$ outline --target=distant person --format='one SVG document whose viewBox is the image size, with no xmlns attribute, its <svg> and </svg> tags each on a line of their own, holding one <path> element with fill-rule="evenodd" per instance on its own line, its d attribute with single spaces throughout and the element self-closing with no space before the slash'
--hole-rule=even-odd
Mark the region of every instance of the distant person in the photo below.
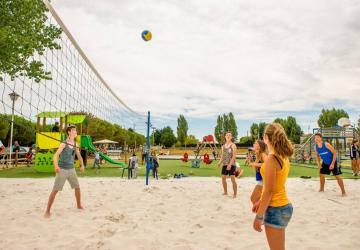
<svg viewBox="0 0 360 250">
<path fill-rule="evenodd" d="M 67 139 L 61 143 L 55 154 L 54 153 L 53 161 L 56 174 L 55 182 L 51 193 L 49 197 L 46 211 L 44 217 L 50 217 L 50 211 L 56 196 L 58 192 L 62 190 L 66 180 L 70 183 L 72 189 L 75 189 L 75 194 L 77 206 L 78 209 L 83 209 L 81 202 L 81 197 L 80 188 L 76 172 L 74 167 L 75 153 L 80 161 L 80 171 L 84 173 L 84 166 L 82 158 L 79 149 L 76 144 L 76 140 L 75 139 L 77 135 L 76 126 L 69 126 L 66 130 L 67 135 Z"/>
<path fill-rule="evenodd" d="M 54 126 L 52 128 L 52 132 L 60 132 L 59 122 L 55 122 Z"/>
<path fill-rule="evenodd" d="M 18 158 L 20 150 L 20 146 L 18 142 L 19 141 L 14 141 L 13 150 L 14 155 L 15 153 L 14 165 L 17 166 L 18 164 Z"/>
<path fill-rule="evenodd" d="M 134 169 L 132 162 L 133 164 L 132 160 L 132 157 L 130 157 L 128 161 L 128 179 L 132 179 L 133 177 L 133 167 Z"/>
<path fill-rule="evenodd" d="M 217 155 L 215 150 L 213 150 L 212 153 L 214 160 L 217 160 Z"/>
<path fill-rule="evenodd" d="M 100 168 L 100 155 L 98 149 L 96 149 L 94 153 L 94 158 L 95 156 L 93 166 L 92 168 L 95 169 L 97 167 L 99 170 Z"/>
<path fill-rule="evenodd" d="M 138 176 L 138 161 L 137 157 L 135 153 L 133 153 L 132 157 L 129 159 L 131 159 L 131 163 L 133 170 L 133 177 L 136 179 Z"/>
<path fill-rule="evenodd" d="M 256 155 L 254 153 L 253 148 L 248 148 L 248 150 L 246 156 L 245 165 L 249 165 L 249 163 L 254 162 L 256 159 Z"/>
<path fill-rule="evenodd" d="M 15 152 L 19 152 L 20 150 L 20 146 L 18 142 L 19 141 L 14 141 L 13 150 L 14 154 Z"/>
<path fill-rule="evenodd" d="M 249 166 L 255 169 L 256 176 L 256 181 L 257 183 L 253 191 L 250 199 L 253 204 L 254 204 L 260 199 L 262 191 L 263 185 L 262 176 L 260 172 L 260 170 L 264 163 L 267 157 L 266 149 L 266 145 L 264 141 L 260 140 L 258 140 L 254 143 L 253 147 L 256 157 L 255 161 L 253 161 L 253 157 L 252 156 L 248 156 L 248 161 Z"/>
<path fill-rule="evenodd" d="M 155 152 L 152 152 L 151 154 L 150 161 L 153 177 L 153 178 L 158 179 L 158 171 L 159 165 L 158 158 L 156 156 Z"/>
<path fill-rule="evenodd" d="M 353 176 L 358 176 L 359 174 L 359 167 L 358 162 L 360 162 L 360 150 L 358 145 L 359 143 L 357 139 L 354 139 L 351 144 L 350 149 L 350 155 L 352 168 L 353 172 Z"/>
<path fill-rule="evenodd" d="M 146 159 L 146 153 L 144 150 L 142 153 L 142 161 L 141 163 L 143 166 Z"/>
<path fill-rule="evenodd" d="M 359 139 L 357 143 L 356 143 L 358 152 L 357 167 L 357 171 L 359 177 L 360 165 L 360 144 Z"/>
<path fill-rule="evenodd" d="M 31 146 L 25 156 L 27 165 L 28 166 L 31 164 L 33 155 L 32 153 L 32 149 Z"/>
<path fill-rule="evenodd" d="M 235 177 L 236 167 L 235 163 L 236 157 L 236 146 L 232 141 L 233 137 L 231 132 L 227 132 L 225 135 L 226 143 L 222 147 L 221 155 L 220 159 L 218 163 L 218 166 L 222 165 L 222 172 L 221 170 L 222 179 L 222 183 L 224 192 L 223 195 L 228 195 L 227 186 L 227 176 L 230 176 L 232 184 L 233 190 L 233 198 L 237 198 L 237 185 Z"/>
<path fill-rule="evenodd" d="M 323 142 L 322 135 L 321 133 L 315 133 L 315 140 L 316 144 L 314 148 L 316 157 L 316 161 L 318 166 L 320 170 L 320 187 L 319 192 L 324 192 L 325 179 L 325 175 L 330 175 L 331 171 L 335 177 L 342 192 L 342 196 L 346 196 L 343 180 L 341 176 L 342 173 L 340 168 L 337 163 L 337 154 L 334 148 L 331 144 Z"/>
</svg>

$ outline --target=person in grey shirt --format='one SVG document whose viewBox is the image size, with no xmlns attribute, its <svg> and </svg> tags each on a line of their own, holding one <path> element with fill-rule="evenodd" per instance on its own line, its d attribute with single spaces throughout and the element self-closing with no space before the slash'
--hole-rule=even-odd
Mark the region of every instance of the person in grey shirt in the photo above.
<svg viewBox="0 0 360 250">
<path fill-rule="evenodd" d="M 75 195 L 78 209 L 83 209 L 81 202 L 81 197 L 80 188 L 76 172 L 74 167 L 75 153 L 81 164 L 80 171 L 84 173 L 84 164 L 78 147 L 76 147 L 76 140 L 77 132 L 75 126 L 67 126 L 66 132 L 68 136 L 66 140 L 61 143 L 53 158 L 54 165 L 56 176 L 54 186 L 52 191 L 49 197 L 46 211 L 44 216 L 47 218 L 50 217 L 50 213 L 51 207 L 55 199 L 57 193 L 62 190 L 66 180 L 70 183 L 72 189 L 75 189 Z"/>
<path fill-rule="evenodd" d="M 136 179 L 138 175 L 138 159 L 135 153 L 134 153 L 130 159 L 131 159 L 131 163 L 130 163 L 133 170 L 133 178 L 135 178 Z"/>
</svg>

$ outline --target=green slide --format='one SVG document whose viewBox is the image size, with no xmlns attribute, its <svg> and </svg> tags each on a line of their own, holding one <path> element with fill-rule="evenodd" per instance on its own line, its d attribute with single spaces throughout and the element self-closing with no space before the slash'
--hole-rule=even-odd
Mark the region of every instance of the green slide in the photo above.
<svg viewBox="0 0 360 250">
<path fill-rule="evenodd" d="M 82 135 L 81 138 L 81 148 L 87 149 L 88 150 L 93 153 L 97 150 L 96 149 L 92 143 L 92 140 L 90 136 L 88 135 Z M 117 165 L 121 167 L 125 167 L 125 163 L 116 161 L 112 159 L 107 155 L 100 152 L 99 153 L 100 157 L 102 158 L 106 161 L 112 164 L 113 164 Z"/>
</svg>

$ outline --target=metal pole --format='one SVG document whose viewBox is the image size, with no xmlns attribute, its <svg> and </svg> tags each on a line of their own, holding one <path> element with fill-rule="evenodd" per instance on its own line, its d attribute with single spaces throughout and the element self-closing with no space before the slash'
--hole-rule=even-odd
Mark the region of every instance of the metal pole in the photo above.
<svg viewBox="0 0 360 250">
<path fill-rule="evenodd" d="M 136 124 L 134 123 L 133 127 L 134 125 L 134 130 L 133 128 L 134 132 L 134 142 L 135 140 L 134 147 L 134 154 L 136 151 L 136 131 L 135 133 Z"/>
<path fill-rule="evenodd" d="M 14 110 L 15 98 L 13 98 L 12 101 L 12 111 L 11 128 L 10 138 L 9 145 L 9 163 L 11 167 L 12 155 L 12 150 L 13 152 L 12 148 L 13 132 L 14 116 Z"/>
<path fill-rule="evenodd" d="M 150 154 L 150 111 L 148 111 L 147 128 L 147 136 L 146 153 L 146 188 L 148 188 L 149 181 L 150 163 L 149 152 Z"/>
</svg>

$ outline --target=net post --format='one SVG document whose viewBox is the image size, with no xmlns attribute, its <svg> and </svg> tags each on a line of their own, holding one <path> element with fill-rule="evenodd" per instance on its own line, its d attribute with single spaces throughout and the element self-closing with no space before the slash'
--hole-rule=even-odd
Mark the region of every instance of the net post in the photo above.
<svg viewBox="0 0 360 250">
<path fill-rule="evenodd" d="M 149 157 L 150 151 L 150 125 L 151 127 L 150 120 L 150 111 L 148 111 L 147 124 L 147 135 L 146 152 L 146 188 L 148 188 L 149 182 L 150 162 L 150 155 Z"/>
</svg>

